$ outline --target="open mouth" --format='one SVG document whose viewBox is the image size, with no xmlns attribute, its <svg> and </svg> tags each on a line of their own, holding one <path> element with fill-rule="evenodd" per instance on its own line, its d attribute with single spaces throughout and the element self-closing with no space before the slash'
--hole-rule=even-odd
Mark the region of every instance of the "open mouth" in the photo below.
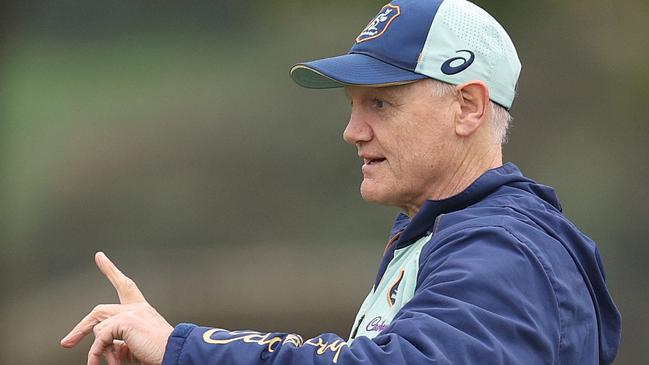
<svg viewBox="0 0 649 365">
<path fill-rule="evenodd" d="M 387 159 L 383 158 L 374 158 L 370 159 L 364 159 L 364 164 L 367 165 L 375 165 L 383 162 Z"/>
</svg>

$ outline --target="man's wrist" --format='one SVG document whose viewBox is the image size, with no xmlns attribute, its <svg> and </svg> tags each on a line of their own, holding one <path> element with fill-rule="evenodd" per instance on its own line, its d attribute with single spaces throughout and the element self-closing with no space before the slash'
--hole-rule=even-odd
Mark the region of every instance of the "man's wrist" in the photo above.
<svg viewBox="0 0 649 365">
<path fill-rule="evenodd" d="M 174 328 L 169 337 L 166 346 L 163 358 L 162 365 L 180 365 L 180 355 L 182 354 L 182 350 L 188 337 L 190 336 L 191 332 L 197 328 L 196 325 L 189 323 L 180 323 Z"/>
</svg>

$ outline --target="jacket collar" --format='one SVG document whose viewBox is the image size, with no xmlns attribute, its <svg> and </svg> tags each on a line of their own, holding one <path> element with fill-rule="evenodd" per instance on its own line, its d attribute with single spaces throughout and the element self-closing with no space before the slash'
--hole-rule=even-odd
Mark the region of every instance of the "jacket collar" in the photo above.
<svg viewBox="0 0 649 365">
<path fill-rule="evenodd" d="M 463 191 L 451 197 L 440 200 L 428 200 L 424 203 L 419 211 L 411 221 L 403 212 L 397 217 L 391 235 L 402 230 L 404 230 L 396 244 L 397 248 L 405 247 L 421 237 L 432 233 L 434 224 L 438 216 L 465 208 L 480 201 L 504 185 L 520 182 L 536 184 L 533 181 L 525 177 L 517 166 L 512 163 L 507 163 L 500 167 L 489 170 L 482 175 L 468 187 Z"/>
</svg>

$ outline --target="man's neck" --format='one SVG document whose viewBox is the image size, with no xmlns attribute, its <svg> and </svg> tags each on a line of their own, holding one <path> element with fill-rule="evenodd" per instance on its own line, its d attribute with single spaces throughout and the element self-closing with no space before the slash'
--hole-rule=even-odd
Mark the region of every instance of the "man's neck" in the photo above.
<svg viewBox="0 0 649 365">
<path fill-rule="evenodd" d="M 436 184 L 418 204 L 410 207 L 401 207 L 412 220 L 426 200 L 442 200 L 457 195 L 467 188 L 488 170 L 502 166 L 502 150 L 499 146 L 481 155 L 477 154 L 467 154 L 457 163 L 455 168 L 440 183 Z"/>
</svg>

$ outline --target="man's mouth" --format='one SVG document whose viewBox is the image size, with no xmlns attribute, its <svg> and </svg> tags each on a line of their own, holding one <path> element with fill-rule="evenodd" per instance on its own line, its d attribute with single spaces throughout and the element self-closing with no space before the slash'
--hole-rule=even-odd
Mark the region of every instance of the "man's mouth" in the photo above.
<svg viewBox="0 0 649 365">
<path fill-rule="evenodd" d="M 375 165 L 383 162 L 387 159 L 383 158 L 364 158 L 363 161 L 364 161 L 364 165 Z"/>
</svg>

